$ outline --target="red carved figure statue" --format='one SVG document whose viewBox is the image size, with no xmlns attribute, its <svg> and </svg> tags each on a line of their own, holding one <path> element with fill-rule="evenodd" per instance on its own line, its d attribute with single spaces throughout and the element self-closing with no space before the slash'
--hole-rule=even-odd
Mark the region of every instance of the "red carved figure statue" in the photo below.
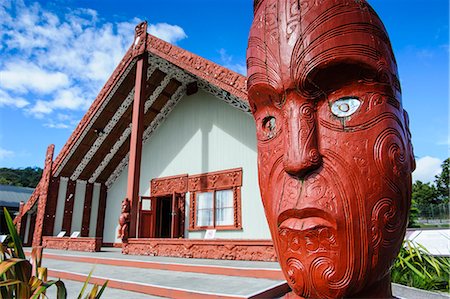
<svg viewBox="0 0 450 299">
<path fill-rule="evenodd" d="M 257 129 L 259 181 L 263 203 L 279 261 L 288 282 L 293 291 L 289 296 L 305 298 L 392 298 L 389 269 L 401 246 L 407 224 L 411 190 L 411 173 L 415 168 L 406 111 L 402 109 L 401 93 L 396 63 L 386 30 L 374 10 L 363 0 L 254 0 L 254 20 L 250 32 L 247 55 L 248 79 L 248 96 Z"/>
<path fill-rule="evenodd" d="M 119 217 L 119 221 L 118 238 L 123 240 L 127 240 L 128 238 L 128 231 L 130 220 L 130 202 L 128 198 L 125 198 L 122 202 L 121 209 L 121 213 Z"/>
</svg>

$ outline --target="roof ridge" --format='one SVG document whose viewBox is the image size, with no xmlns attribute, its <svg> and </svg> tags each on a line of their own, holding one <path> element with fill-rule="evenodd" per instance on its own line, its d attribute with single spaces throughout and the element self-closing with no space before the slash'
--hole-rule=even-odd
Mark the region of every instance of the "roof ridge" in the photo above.
<svg viewBox="0 0 450 299">
<path fill-rule="evenodd" d="M 151 54 L 156 55 L 191 74 L 212 84 L 247 102 L 246 77 L 229 69 L 177 46 L 169 43 L 146 32 L 146 37 L 145 50 Z M 96 113 L 122 76 L 122 75 L 129 66 L 140 54 L 135 48 L 135 43 L 134 41 L 101 90 L 63 147 L 54 161 L 52 169 L 52 176 L 54 176 L 77 142 L 92 119 L 95 117 Z M 141 27 L 141 22 L 136 28 Z"/>
<path fill-rule="evenodd" d="M 188 71 L 194 75 L 210 82 L 219 87 L 244 100 L 247 101 L 247 84 L 246 86 L 247 77 L 227 68 L 191 52 L 180 47 L 167 42 L 157 37 L 147 33 L 147 49 L 151 54 L 155 54 L 184 70 Z"/>
</svg>

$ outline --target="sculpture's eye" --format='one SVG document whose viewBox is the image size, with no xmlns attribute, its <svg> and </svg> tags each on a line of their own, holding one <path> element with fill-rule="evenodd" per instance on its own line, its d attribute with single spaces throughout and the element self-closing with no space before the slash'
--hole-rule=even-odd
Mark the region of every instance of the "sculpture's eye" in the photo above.
<svg viewBox="0 0 450 299">
<path fill-rule="evenodd" d="M 271 116 L 267 116 L 263 119 L 262 124 L 262 129 L 266 136 L 266 138 L 270 139 L 270 138 L 274 137 L 276 130 L 276 121 L 275 117 Z"/>
<path fill-rule="evenodd" d="M 347 117 L 353 114 L 360 107 L 361 103 L 359 99 L 355 97 L 349 97 L 347 98 L 342 98 L 334 102 L 331 107 L 331 110 L 334 115 L 338 117 Z"/>
</svg>

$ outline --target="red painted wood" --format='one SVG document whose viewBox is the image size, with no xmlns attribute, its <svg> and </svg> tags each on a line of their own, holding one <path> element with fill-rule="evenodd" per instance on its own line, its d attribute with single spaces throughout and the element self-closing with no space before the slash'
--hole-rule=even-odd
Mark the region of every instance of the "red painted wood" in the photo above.
<svg viewBox="0 0 450 299">
<path fill-rule="evenodd" d="M 76 238 L 64 237 L 43 237 L 43 247 L 47 248 L 65 250 L 83 251 L 90 252 L 96 252 L 100 251 L 102 244 L 102 238 L 90 238 L 80 237 Z"/>
<path fill-rule="evenodd" d="M 180 175 L 158 178 L 152 179 L 150 184 L 151 196 L 167 196 L 171 195 L 175 192 L 182 194 L 188 192 L 188 174 L 184 174 Z"/>
<path fill-rule="evenodd" d="M 42 176 L 38 188 L 39 192 L 37 205 L 36 220 L 34 232 L 32 236 L 33 240 L 32 242 L 33 246 L 40 246 L 42 241 L 42 236 L 44 228 L 45 216 L 46 208 L 49 192 L 53 160 L 54 150 L 55 147 L 52 143 L 47 149 L 45 159 L 45 164 Z"/>
<path fill-rule="evenodd" d="M 76 181 L 73 181 L 69 179 L 67 185 L 67 190 L 66 192 L 64 212 L 62 228 L 63 231 L 66 231 L 66 236 L 70 235 L 71 233 L 71 227 L 75 197 L 76 185 Z"/>
<path fill-rule="evenodd" d="M 124 244 L 122 252 L 126 254 L 166 256 L 190 258 L 230 259 L 239 260 L 276 261 L 276 258 L 272 241 L 262 240 L 229 240 L 219 239 L 215 240 L 168 238 L 158 238 L 140 239 L 129 239 L 127 244 Z"/>
<path fill-rule="evenodd" d="M 45 221 L 44 220 L 43 236 L 49 236 L 53 235 L 54 226 L 57 204 L 58 196 L 60 181 L 59 177 L 55 178 L 56 177 L 52 177 L 50 183 L 48 198 L 46 206 Z"/>
<path fill-rule="evenodd" d="M 24 243 L 25 246 L 24 237 L 25 237 L 26 223 L 26 215 L 28 214 L 25 214 L 20 217 L 21 218 L 15 218 L 18 219 L 18 223 L 16 225 L 16 229 L 17 229 L 19 234 L 20 234 L 21 239 Z"/>
<path fill-rule="evenodd" d="M 81 237 L 88 237 L 90 228 L 89 226 L 90 224 L 90 219 L 92 203 L 93 194 L 93 190 L 94 184 L 90 183 L 87 183 L 86 187 L 84 205 L 82 220 Z"/>
<path fill-rule="evenodd" d="M 131 238 L 136 236 L 138 210 L 139 206 L 139 185 L 142 149 L 142 141 L 145 99 L 144 97 L 145 91 L 146 76 L 148 64 L 147 54 L 144 54 L 138 61 L 136 65 L 136 71 L 135 92 L 133 105 L 132 124 L 132 130 L 130 140 L 130 145 L 128 169 L 127 198 L 131 201 L 131 206 L 129 236 Z"/>
<path fill-rule="evenodd" d="M 96 230 L 96 237 L 101 238 L 103 238 L 103 234 L 105 217 L 106 208 L 107 192 L 107 188 L 105 184 L 101 184 L 100 191 L 98 212 Z"/>
<path fill-rule="evenodd" d="M 139 238 L 153 238 L 155 235 L 155 222 L 156 216 L 155 218 L 156 204 L 157 198 L 153 197 L 141 197 L 140 209 L 139 224 Z M 151 200 L 151 210 L 147 211 L 142 210 L 142 201 L 144 200 Z"/>
<path fill-rule="evenodd" d="M 387 32 L 379 17 L 365 0 L 352 1 L 342 0 L 255 0 L 254 18 L 249 37 L 247 52 L 248 98 L 257 128 L 258 170 L 263 205 L 280 264 L 296 298 L 392 298 L 389 270 L 401 247 L 407 223 L 411 197 L 411 173 L 415 168 L 407 115 L 402 107 L 401 92 L 396 63 Z"/>
<path fill-rule="evenodd" d="M 189 176 L 188 181 L 188 189 L 191 194 L 190 205 L 190 216 L 189 231 L 204 230 L 209 228 L 213 228 L 217 230 L 238 230 L 242 229 L 241 195 L 240 188 L 242 185 L 242 168 L 234 168 L 236 169 L 231 169 Z M 214 192 L 217 190 L 224 190 L 229 189 L 233 190 L 234 224 L 225 226 L 215 226 L 215 219 L 213 222 L 213 226 L 205 227 L 197 227 L 196 202 L 195 200 L 196 196 L 196 192 Z M 215 200 L 214 203 L 214 212 L 213 217 L 215 217 Z"/>
<path fill-rule="evenodd" d="M 177 238 L 179 233 L 179 226 L 178 228 L 179 222 L 179 216 L 177 200 L 177 195 L 175 192 L 172 194 L 171 205 L 171 238 Z"/>
<path fill-rule="evenodd" d="M 139 238 L 150 238 L 151 236 L 152 229 L 151 225 L 152 221 L 152 212 L 150 211 L 141 211 L 140 218 L 139 234 Z"/>
</svg>

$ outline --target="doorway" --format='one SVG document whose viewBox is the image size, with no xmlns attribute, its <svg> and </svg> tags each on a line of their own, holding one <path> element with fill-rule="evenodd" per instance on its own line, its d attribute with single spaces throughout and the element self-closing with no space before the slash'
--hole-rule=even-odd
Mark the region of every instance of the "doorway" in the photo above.
<svg viewBox="0 0 450 299">
<path fill-rule="evenodd" d="M 171 238 L 172 216 L 172 197 L 158 197 L 157 203 L 156 214 L 156 227 L 155 238 Z"/>
<path fill-rule="evenodd" d="M 140 199 L 139 226 L 138 234 L 139 238 L 178 238 L 184 236 L 184 208 L 185 194 L 174 193 L 171 195 L 165 195 L 153 197 L 142 196 Z"/>
</svg>

